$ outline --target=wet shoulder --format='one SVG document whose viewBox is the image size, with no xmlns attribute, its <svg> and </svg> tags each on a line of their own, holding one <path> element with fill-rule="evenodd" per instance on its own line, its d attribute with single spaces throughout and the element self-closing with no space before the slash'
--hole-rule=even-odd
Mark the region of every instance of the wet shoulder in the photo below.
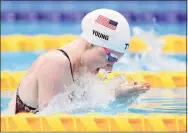
<svg viewBox="0 0 188 133">
<path fill-rule="evenodd" d="M 52 50 L 50 51 L 49 51 L 45 53 L 41 54 L 41 55 L 36 62 L 37 62 L 37 68 L 42 68 L 40 67 L 46 64 L 50 64 L 49 63 L 53 65 L 62 65 L 62 67 L 68 68 L 69 66 L 69 62 L 66 56 L 61 52 L 57 50 Z"/>
</svg>

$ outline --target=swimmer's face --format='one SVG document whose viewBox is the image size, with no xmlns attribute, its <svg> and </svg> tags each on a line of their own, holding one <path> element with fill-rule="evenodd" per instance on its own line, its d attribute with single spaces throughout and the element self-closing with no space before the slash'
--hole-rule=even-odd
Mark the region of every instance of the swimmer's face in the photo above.
<svg viewBox="0 0 188 133">
<path fill-rule="evenodd" d="M 104 69 L 108 71 L 112 71 L 113 66 L 115 62 L 116 61 L 110 60 L 110 61 L 108 60 L 109 58 L 107 54 L 107 53 L 103 47 L 94 46 L 94 47 L 90 48 L 92 49 L 87 50 L 83 57 L 83 60 L 84 64 L 88 71 L 90 71 L 92 73 L 97 74 L 100 69 Z M 112 56 L 118 59 L 123 56 L 123 54 L 112 50 L 107 49 L 109 50 L 107 51 L 111 54 L 109 55 L 114 55 Z"/>
</svg>

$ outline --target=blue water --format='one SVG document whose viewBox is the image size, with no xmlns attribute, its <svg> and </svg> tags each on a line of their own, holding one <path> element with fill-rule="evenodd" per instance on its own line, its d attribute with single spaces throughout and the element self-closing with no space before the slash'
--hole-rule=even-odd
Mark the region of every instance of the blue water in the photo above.
<svg viewBox="0 0 188 133">
<path fill-rule="evenodd" d="M 95 111 L 95 112 L 105 114 L 110 114 L 112 115 L 120 113 L 136 113 L 140 114 L 159 113 L 164 113 L 181 114 L 185 114 L 186 112 L 186 98 L 185 88 L 172 89 L 167 89 L 161 88 L 163 89 L 152 89 L 148 91 L 154 96 L 148 96 L 148 95 L 142 98 L 142 97 L 138 99 L 135 97 L 127 97 L 119 98 L 113 102 L 106 108 L 96 108 L 92 109 L 88 108 L 74 110 L 70 113 L 75 114 L 82 114 Z M 2 71 L 18 71 L 27 70 L 35 59 L 43 52 L 2 52 L 2 60 L 1 65 Z M 164 55 L 164 57 L 185 63 L 186 56 L 184 55 Z M 7 109 L 8 103 L 9 101 L 10 103 L 10 98 L 4 98 L 2 95 L 1 100 L 1 110 L 3 110 Z M 146 68 L 145 68 L 144 64 L 140 64 L 141 70 L 145 70 L 143 69 L 150 70 Z M 135 59 L 136 54 L 130 54 L 130 59 L 131 61 L 134 57 Z M 117 68 L 121 66 L 125 68 L 125 64 L 121 65 L 116 65 Z M 174 70 L 178 72 L 179 67 L 175 67 Z M 136 102 L 136 106 L 133 106 L 135 102 Z M 131 67 L 128 64 L 129 68 Z M 167 91 L 168 90 L 168 92 L 164 92 Z"/>
<path fill-rule="evenodd" d="M 8 1 L 1 2 L 1 7 L 2 11 L 61 11 L 72 11 L 76 9 L 78 11 L 91 11 L 98 8 L 107 8 L 116 10 L 127 11 L 133 11 L 134 13 L 141 12 L 151 12 L 153 11 L 162 13 L 165 12 L 177 11 L 180 12 L 186 12 L 186 1 L 97 1 L 93 1 L 89 2 L 83 1 L 76 2 L 76 1 L 63 2 L 59 1 L 54 2 L 50 1 L 27 2 L 25 1 L 14 2 Z M 167 96 L 166 89 L 162 88 L 163 89 L 152 89 L 148 92 L 153 95 L 135 100 L 133 96 L 130 100 L 130 98 L 120 98 L 110 104 L 108 108 L 104 109 L 95 109 L 95 111 L 106 114 L 129 113 L 171 113 L 186 114 L 186 107 L 185 88 L 179 89 L 170 89 Z M 38 22 L 1 22 L 1 35 L 20 34 L 26 35 L 47 34 L 53 35 L 72 34 L 81 34 L 81 29 L 80 22 L 64 22 L 60 23 L 56 22 L 46 22 L 42 21 Z M 20 71 L 27 70 L 33 62 L 42 52 L 1 52 L 1 71 Z M 141 28 L 145 31 L 149 31 L 153 30 L 157 35 L 165 35 L 169 34 L 186 35 L 186 22 L 178 23 L 160 23 L 152 22 L 146 23 L 134 22 L 130 24 L 131 30 L 136 26 Z M 173 59 L 177 65 L 170 70 L 181 71 L 183 70 L 178 67 L 181 63 L 185 64 L 186 59 L 186 55 L 172 55 L 163 55 L 163 57 L 169 59 Z M 140 70 L 153 71 L 153 67 L 159 68 L 159 70 L 169 70 L 168 67 L 164 69 L 162 66 L 163 62 L 159 64 L 148 65 L 138 61 L 137 65 L 140 65 L 135 70 Z M 1 111 L 7 109 L 8 103 L 10 99 L 3 96 L 1 98 Z M 142 56 L 138 54 L 131 54 L 129 53 L 124 56 L 128 56 L 130 60 L 134 62 L 135 55 L 139 60 Z M 117 63 L 114 68 L 115 69 L 120 67 L 125 70 L 131 66 L 125 64 Z M 82 113 L 86 113 L 91 109 L 87 109 L 81 110 L 77 110 L 72 113 Z M 135 101 L 137 106 L 133 106 Z"/>
<path fill-rule="evenodd" d="M 44 52 L 44 51 L 42 52 L 2 52 L 1 55 L 1 71 L 18 71 L 27 70 L 32 64 L 40 55 L 40 54 Z M 186 59 L 186 55 L 163 55 L 168 59 L 173 59 L 180 62 L 185 63 Z M 139 57 L 139 54 L 133 54 L 129 53 L 131 54 L 127 54 L 123 57 L 121 58 L 126 58 L 127 55 L 130 55 L 129 58 L 130 56 L 129 60 L 133 60 L 135 57 L 136 55 L 139 58 L 141 58 L 141 54 Z M 114 69 L 115 69 L 121 66 L 123 68 L 129 67 L 129 65 L 127 64 L 117 63 L 119 64 L 115 64 Z M 143 70 L 148 70 L 150 69 L 145 67 L 147 67 L 146 65 L 148 64 L 140 64 L 140 69 Z M 178 68 L 174 68 L 175 71 L 179 69 Z M 185 69 L 184 70 L 185 72 Z"/>
<path fill-rule="evenodd" d="M 9 98 L 1 98 L 1 111 L 6 110 L 8 107 L 8 103 L 9 103 L 11 99 Z"/>
<path fill-rule="evenodd" d="M 66 34 L 75 34 L 79 35 L 81 32 L 81 28 L 80 23 L 52 23 L 48 22 L 32 23 L 25 22 L 15 23 L 8 23 L 2 22 L 1 25 L 1 33 L 2 35 L 17 34 L 24 34 L 28 35 L 43 34 L 57 35 Z M 160 35 L 173 34 L 186 35 L 186 23 L 177 23 L 173 24 L 159 23 L 148 24 L 136 23 L 130 23 L 131 30 L 136 26 L 141 28 L 145 30 L 146 31 L 150 31 L 152 30 L 156 32 L 156 34 Z"/>
<path fill-rule="evenodd" d="M 29 11 L 41 11 L 45 12 L 52 11 L 66 11 L 64 12 L 73 11 L 86 11 L 88 12 L 98 8 L 105 8 L 129 12 L 139 13 L 143 12 L 158 12 L 162 13 L 167 11 L 168 13 L 173 12 L 181 12 L 186 13 L 186 1 L 88 1 L 90 2 L 84 1 L 69 1 L 65 2 L 61 1 L 23 1 L 16 2 L 8 1 L 3 1 L 1 4 L 2 11 L 16 11 L 20 12 Z M 1 35 L 16 34 L 26 34 L 30 35 L 37 34 L 51 34 L 55 35 L 64 34 L 80 34 L 81 30 L 81 25 L 80 27 L 81 20 L 77 21 L 73 21 L 59 23 L 53 22 L 28 22 L 30 21 L 17 23 L 13 22 L 1 22 Z M 142 28 L 147 31 L 153 29 L 156 33 L 160 35 L 171 34 L 175 34 L 186 35 L 186 22 L 178 23 L 156 23 L 152 21 L 147 23 L 140 22 L 136 22 L 130 23 L 131 29 L 135 26 Z"/>
<path fill-rule="evenodd" d="M 168 97 L 161 94 L 159 96 L 161 97 L 159 98 L 155 96 L 152 98 L 144 97 L 146 98 L 140 98 L 136 100 L 135 101 L 135 97 L 130 98 L 122 97 L 124 98 L 119 98 L 110 104 L 109 105 L 108 107 L 104 108 L 85 108 L 73 110 L 70 112 L 68 113 L 73 114 L 82 114 L 91 112 L 95 111 L 97 113 L 105 114 L 109 114 L 114 115 L 120 113 L 133 113 L 142 114 L 159 113 L 178 114 L 185 114 L 186 112 L 186 103 L 185 88 L 181 89 L 170 89 L 169 91 L 174 95 L 176 92 L 176 96 L 179 92 L 179 97 L 172 97 L 174 96 L 169 97 L 170 95 Z M 1 111 L 6 110 L 8 107 L 8 103 L 9 103 L 11 99 L 9 98 L 1 98 Z M 155 91 L 157 90 L 158 92 L 163 93 L 164 90 L 162 89 L 155 89 Z M 150 94 L 152 91 L 154 90 L 150 90 Z M 154 92 L 152 93 L 157 93 L 155 92 Z M 184 95 L 181 94 L 184 93 Z"/>
</svg>

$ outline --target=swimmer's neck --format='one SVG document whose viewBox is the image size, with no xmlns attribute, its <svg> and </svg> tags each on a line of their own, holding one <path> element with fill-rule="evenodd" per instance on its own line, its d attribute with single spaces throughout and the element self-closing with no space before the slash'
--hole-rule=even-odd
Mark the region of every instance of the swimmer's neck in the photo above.
<svg viewBox="0 0 188 133">
<path fill-rule="evenodd" d="M 77 48 L 81 49 L 82 52 L 84 52 L 92 47 L 90 43 L 83 38 L 81 37 L 78 38 L 78 39 L 72 42 L 73 45 L 79 47 Z"/>
<path fill-rule="evenodd" d="M 67 45 L 61 47 L 60 49 L 66 50 L 67 52 L 71 51 L 69 52 L 73 51 L 77 53 L 80 53 L 81 54 L 92 47 L 91 44 L 84 39 L 80 37 L 79 38 L 73 41 Z"/>
<path fill-rule="evenodd" d="M 84 52 L 87 51 L 87 50 L 92 48 L 91 44 L 84 39 L 80 37 L 79 38 L 70 43 L 69 44 L 62 47 L 60 48 L 66 51 L 70 57 L 73 67 L 73 73 L 77 71 L 81 66 L 82 68 L 83 63 L 82 65 L 82 60 L 81 58 Z"/>
</svg>

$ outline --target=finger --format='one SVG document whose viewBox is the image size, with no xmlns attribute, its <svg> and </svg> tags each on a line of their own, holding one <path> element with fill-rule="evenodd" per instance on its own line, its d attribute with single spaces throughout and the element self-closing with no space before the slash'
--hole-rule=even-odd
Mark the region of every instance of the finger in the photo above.
<svg viewBox="0 0 188 133">
<path fill-rule="evenodd" d="M 148 90 L 149 88 L 148 87 L 144 85 L 141 85 L 136 87 L 138 91 L 139 90 Z"/>
<path fill-rule="evenodd" d="M 149 83 L 141 83 L 144 85 L 149 85 Z"/>
<path fill-rule="evenodd" d="M 132 87 L 138 90 L 141 90 L 145 87 L 143 85 L 139 84 L 135 85 Z"/>
<path fill-rule="evenodd" d="M 142 84 L 142 85 L 148 88 L 150 88 L 151 85 L 149 83 L 146 83 Z"/>
<path fill-rule="evenodd" d="M 142 86 L 146 88 L 149 88 L 150 86 L 150 84 L 143 84 Z"/>
<path fill-rule="evenodd" d="M 149 84 L 145 84 L 146 87 L 149 88 L 152 86 Z"/>
</svg>

